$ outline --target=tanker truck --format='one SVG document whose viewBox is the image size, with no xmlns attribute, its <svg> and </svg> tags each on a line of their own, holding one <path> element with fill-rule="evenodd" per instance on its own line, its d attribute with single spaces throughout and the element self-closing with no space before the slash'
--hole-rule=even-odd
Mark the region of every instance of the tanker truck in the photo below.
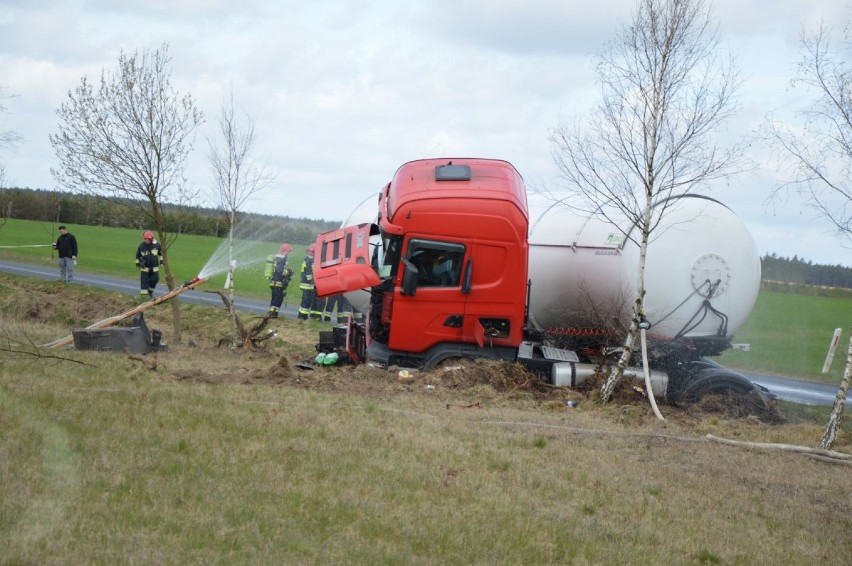
<svg viewBox="0 0 852 566">
<path fill-rule="evenodd" d="M 553 198 L 528 197 L 522 177 L 510 163 L 501 160 L 460 158 L 416 160 L 402 165 L 381 192 L 358 207 L 340 229 L 319 235 L 313 276 L 319 297 L 343 292 L 365 317 L 363 324 L 351 319 L 345 333 L 345 353 L 354 363 L 369 362 L 382 367 L 429 369 L 447 360 L 479 358 L 520 362 L 546 382 L 558 386 L 576 386 L 600 372 L 620 351 L 635 294 L 639 252 L 629 222 L 618 227 L 593 216 L 581 217 Z M 654 395 L 669 402 L 691 401 L 709 393 L 734 393 L 756 398 L 759 404 L 771 404 L 769 392 L 707 358 L 730 348 L 732 335 L 747 318 L 755 302 L 760 285 L 760 261 L 752 237 L 731 210 L 715 200 L 697 195 L 682 195 L 672 202 L 650 245 L 647 258 L 645 306 L 650 345 L 647 356 Z M 638 358 L 625 373 L 641 379 Z"/>
</svg>

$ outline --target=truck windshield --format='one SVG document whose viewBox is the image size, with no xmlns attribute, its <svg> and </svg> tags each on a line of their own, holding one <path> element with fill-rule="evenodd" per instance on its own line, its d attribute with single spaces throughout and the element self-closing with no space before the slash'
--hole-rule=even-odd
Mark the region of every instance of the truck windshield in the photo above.
<svg viewBox="0 0 852 566">
<path fill-rule="evenodd" d="M 382 232 L 382 245 L 377 247 L 377 253 L 376 264 L 378 267 L 378 274 L 381 279 L 394 278 L 396 274 L 401 253 L 403 238 L 399 236 L 390 235 Z"/>
</svg>

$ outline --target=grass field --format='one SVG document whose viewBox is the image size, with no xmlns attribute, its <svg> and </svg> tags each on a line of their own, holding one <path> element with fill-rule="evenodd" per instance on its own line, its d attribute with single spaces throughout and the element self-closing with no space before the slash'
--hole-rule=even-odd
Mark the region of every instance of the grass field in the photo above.
<svg viewBox="0 0 852 566">
<path fill-rule="evenodd" d="M 756 305 L 751 315 L 735 336 L 735 342 L 749 344 L 750 351 L 729 350 L 717 360 L 724 365 L 744 370 L 785 375 L 826 382 L 839 384 L 844 371 L 849 341 L 849 330 L 852 325 L 852 299 L 834 298 L 765 291 L 759 293 Z M 828 374 L 821 373 L 836 328 L 842 328 L 841 338 Z"/>
<path fill-rule="evenodd" d="M 106 274 L 138 280 L 138 273 L 134 263 L 136 250 L 141 241 L 141 230 L 76 225 L 68 224 L 68 229 L 77 238 L 79 250 L 77 269 L 91 273 Z M 197 276 L 212 259 L 214 264 L 207 266 L 215 271 L 207 285 L 216 288 L 223 288 L 227 263 L 226 239 L 202 236 L 180 235 L 168 250 L 170 265 L 178 285 Z M 49 247 L 15 247 L 51 244 L 58 238 L 58 224 L 54 223 L 10 219 L 0 230 L 0 257 L 11 260 L 45 264 L 55 263 L 56 253 Z M 257 243 L 239 240 L 236 247 L 238 262 L 234 280 L 235 292 L 244 297 L 269 298 L 268 282 L 263 276 L 264 262 L 268 254 L 274 254 L 280 244 L 265 242 Z M 298 274 L 307 246 L 293 244 L 294 249 L 288 262 L 297 274 L 287 291 L 287 303 L 299 303 L 301 295 L 298 287 Z M 163 276 L 160 285 L 166 284 Z"/>
<path fill-rule="evenodd" d="M 292 363 L 311 356 L 318 326 L 289 319 L 274 320 L 278 336 L 261 352 L 235 352 L 215 345 L 230 329 L 222 310 L 188 304 L 182 314 L 185 340 L 160 356 L 154 371 L 121 353 L 41 350 L 32 347 L 62 335 L 82 321 L 97 320 L 135 303 L 126 295 L 0 274 L 0 564 L 704 564 L 753 565 L 847 563 L 852 551 L 852 501 L 848 496 L 849 468 L 789 452 L 736 448 L 707 441 L 705 434 L 741 440 L 816 446 L 828 411 L 782 404 L 788 423 L 776 426 L 689 408 L 660 407 L 668 420 L 659 423 L 631 387 L 605 407 L 576 391 L 535 387 L 494 372 L 487 381 L 466 381 L 467 369 L 421 374 L 405 385 L 385 371 L 334 367 L 300 370 Z M 171 308 L 157 306 L 145 313 L 150 328 L 169 328 Z M 834 449 L 852 452 L 852 428 L 845 422 Z"/>
</svg>

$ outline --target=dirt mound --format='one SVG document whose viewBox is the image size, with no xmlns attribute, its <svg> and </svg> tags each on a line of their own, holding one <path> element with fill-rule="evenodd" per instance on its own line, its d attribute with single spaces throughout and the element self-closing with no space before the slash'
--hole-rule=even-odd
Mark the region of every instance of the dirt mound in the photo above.
<svg viewBox="0 0 852 566">
<path fill-rule="evenodd" d="M 774 404 L 768 406 L 755 391 L 747 394 L 716 394 L 703 396 L 693 407 L 704 413 L 715 413 L 730 418 L 740 418 L 755 417 L 764 422 L 778 424 L 784 422 L 784 418 L 778 412 Z"/>
<path fill-rule="evenodd" d="M 215 373 L 194 369 L 172 372 L 171 377 L 176 380 L 218 384 L 231 383 L 253 385 L 287 386 L 324 391 L 331 391 L 379 398 L 407 394 L 447 395 L 451 396 L 464 395 L 485 399 L 513 393 L 522 394 L 537 401 L 558 400 L 578 397 L 578 392 L 550 387 L 518 364 L 483 360 L 450 364 L 425 372 L 405 371 L 393 368 L 387 370 L 367 365 L 317 366 L 312 363 L 281 356 L 273 366 L 257 370 L 232 370 Z"/>
<path fill-rule="evenodd" d="M 3 288 L 9 295 L 3 303 L 3 312 L 16 318 L 48 323 L 50 322 L 69 323 L 76 327 L 84 327 L 126 310 L 133 302 L 125 295 L 114 293 L 105 293 L 98 295 L 86 294 L 73 286 L 60 283 L 47 283 L 39 281 L 16 287 Z"/>
<path fill-rule="evenodd" d="M 503 392 L 517 389 L 542 392 L 548 391 L 545 384 L 519 364 L 502 361 L 495 361 L 478 360 L 471 362 L 449 364 L 442 366 L 430 373 L 444 386 L 451 389 L 460 389 L 471 388 L 478 385 L 488 385 L 497 391 Z"/>
</svg>

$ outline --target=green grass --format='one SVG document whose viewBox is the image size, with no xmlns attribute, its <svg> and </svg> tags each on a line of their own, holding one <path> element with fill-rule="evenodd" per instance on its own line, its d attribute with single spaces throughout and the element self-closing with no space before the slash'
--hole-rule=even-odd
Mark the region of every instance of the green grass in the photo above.
<svg viewBox="0 0 852 566">
<path fill-rule="evenodd" d="M 849 329 L 852 324 L 852 300 L 844 298 L 833 298 L 792 294 L 761 290 L 756 305 L 749 318 L 736 334 L 734 342 L 750 344 L 750 351 L 730 350 L 719 358 L 719 362 L 730 367 L 744 370 L 785 375 L 839 384 L 844 371 L 849 341 Z M 821 373 L 836 328 L 842 328 L 841 338 L 828 374 Z"/>
<path fill-rule="evenodd" d="M 690 564 L 710 561 L 728 564 L 811 564 L 820 557 L 845 557 L 851 550 L 848 500 L 830 503 L 835 486 L 845 481 L 847 470 L 808 461 L 801 455 L 744 451 L 702 443 L 659 440 L 653 423 L 631 427 L 632 438 L 605 417 L 488 405 L 482 413 L 448 412 L 441 404 L 411 396 L 374 401 L 376 410 L 364 411 L 364 398 L 281 387 L 180 383 L 158 374 L 138 375 L 121 355 L 78 354 L 98 368 L 69 366 L 42 376 L 8 364 L 0 377 L 0 563 L 296 564 L 301 563 L 396 564 Z M 719 425 L 707 429 L 718 435 L 732 432 Z M 688 434 L 671 424 L 667 434 Z M 762 435 L 752 424 L 749 438 Z M 302 379 L 324 379 L 319 373 Z"/>
<path fill-rule="evenodd" d="M 138 280 L 138 272 L 135 266 L 135 252 L 141 240 L 142 230 L 87 226 L 68 224 L 68 228 L 78 241 L 79 252 L 77 269 L 86 273 L 104 274 Z M 194 278 L 214 256 L 222 258 L 215 264 L 219 269 L 206 285 L 210 288 L 222 288 L 225 282 L 226 256 L 226 239 L 191 235 L 180 235 L 168 249 L 169 262 L 177 285 Z M 56 253 L 49 247 L 14 247 L 19 246 L 45 245 L 57 241 L 59 224 L 55 223 L 9 219 L 0 230 L 0 257 L 9 260 L 41 264 L 55 264 Z M 235 292 L 241 296 L 266 299 L 269 295 L 268 281 L 263 277 L 264 262 L 267 255 L 275 253 L 279 243 L 238 241 L 238 267 L 234 278 Z M 297 304 L 302 296 L 298 288 L 298 274 L 307 246 L 294 244 L 289 263 L 296 273 L 287 290 L 287 303 Z M 165 285 L 164 276 L 160 284 Z"/>
<path fill-rule="evenodd" d="M 31 347 L 63 334 L 83 316 L 99 318 L 134 299 L 118 293 L 0 274 L 0 564 L 714 564 L 786 564 L 843 563 L 852 552 L 852 501 L 844 495 L 850 469 L 813 460 L 801 454 L 730 447 L 706 441 L 705 434 L 742 440 L 815 446 L 821 435 L 827 408 L 799 411 L 794 422 L 773 426 L 663 406 L 668 421 L 659 423 L 644 405 L 600 405 L 591 399 L 567 409 L 562 391 L 551 389 L 540 399 L 523 390 L 497 391 L 485 384 L 463 389 L 437 372 L 406 385 L 378 369 L 334 367 L 297 370 L 291 361 L 310 355 L 318 326 L 290 319 L 274 320 L 278 335 L 264 352 L 237 352 L 214 346 L 230 325 L 222 309 L 188 304 L 182 311 L 185 343 L 171 345 L 153 372 L 121 353 L 41 350 Z M 151 328 L 167 328 L 172 309 L 155 307 L 145 313 Z M 852 428 L 844 423 L 835 449 L 852 450 Z M 477 402 L 477 409 L 450 409 Z"/>
</svg>

